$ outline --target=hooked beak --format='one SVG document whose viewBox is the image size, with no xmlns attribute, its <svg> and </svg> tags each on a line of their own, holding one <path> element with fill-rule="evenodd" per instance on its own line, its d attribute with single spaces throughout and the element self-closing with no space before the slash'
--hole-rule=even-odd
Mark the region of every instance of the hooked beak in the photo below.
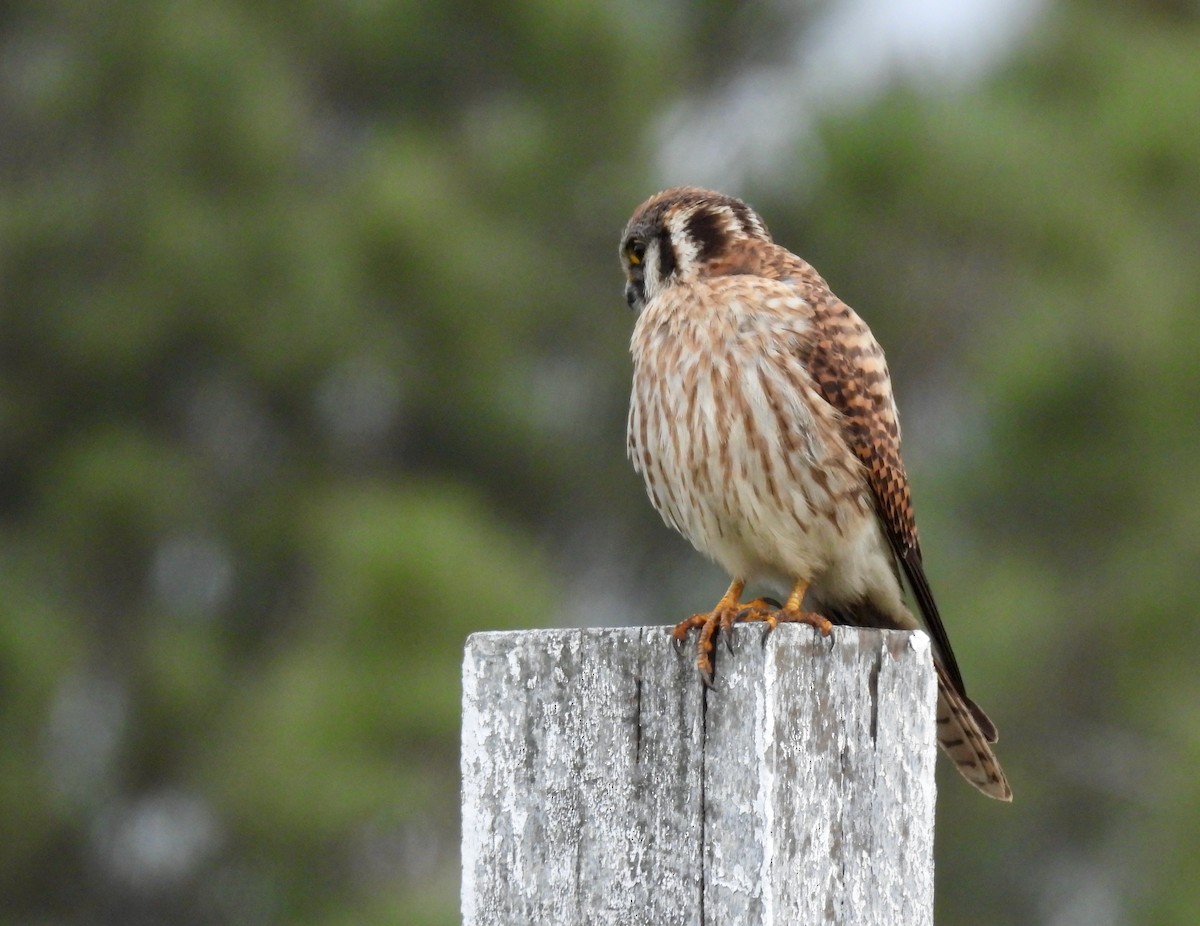
<svg viewBox="0 0 1200 926">
<path fill-rule="evenodd" d="M 641 310 L 643 299 L 642 289 L 637 282 L 631 280 L 626 283 L 625 290 L 625 295 L 626 301 L 630 309 L 636 312 Z"/>
</svg>

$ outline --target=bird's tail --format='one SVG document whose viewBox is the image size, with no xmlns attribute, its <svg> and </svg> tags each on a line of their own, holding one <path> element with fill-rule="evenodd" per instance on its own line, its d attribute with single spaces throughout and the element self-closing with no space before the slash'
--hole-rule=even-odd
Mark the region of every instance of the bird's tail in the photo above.
<svg viewBox="0 0 1200 926">
<path fill-rule="evenodd" d="M 987 796 L 1004 801 L 1012 801 L 1012 793 L 1003 771 L 990 745 L 997 741 L 997 732 L 994 725 L 978 705 L 955 688 L 943 666 L 935 659 L 938 682 L 937 721 L 937 737 L 939 744 L 958 770 L 967 781 Z"/>
</svg>

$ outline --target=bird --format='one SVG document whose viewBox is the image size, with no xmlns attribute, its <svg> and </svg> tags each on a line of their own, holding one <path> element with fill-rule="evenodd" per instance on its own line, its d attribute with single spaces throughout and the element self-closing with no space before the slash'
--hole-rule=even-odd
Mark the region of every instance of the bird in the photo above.
<svg viewBox="0 0 1200 926">
<path fill-rule="evenodd" d="M 630 343 L 634 376 L 627 425 L 627 452 L 662 520 L 732 576 L 731 584 L 712 610 L 692 615 L 675 625 L 672 636 L 680 646 L 697 630 L 696 665 L 705 687 L 713 687 L 713 637 L 729 640 L 736 622 L 805 623 L 827 637 L 834 624 L 913 631 L 921 626 L 905 601 L 904 578 L 932 641 L 938 692 L 936 726 L 938 743 L 967 782 L 989 797 L 1010 802 L 1013 793 L 992 747 L 997 740 L 996 726 L 969 696 L 926 575 L 901 447 L 899 418 L 884 352 L 861 317 L 835 294 L 810 264 L 775 242 L 759 214 L 739 198 L 686 185 L 658 192 L 637 207 L 622 233 L 619 250 L 627 303 L 636 316 Z M 740 601 L 747 582 L 773 581 L 791 589 L 783 605 L 769 598 Z"/>
</svg>

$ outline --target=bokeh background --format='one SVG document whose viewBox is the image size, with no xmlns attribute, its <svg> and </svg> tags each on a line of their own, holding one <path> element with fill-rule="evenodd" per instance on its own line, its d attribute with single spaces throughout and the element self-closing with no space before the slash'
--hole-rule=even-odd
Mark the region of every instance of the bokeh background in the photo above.
<svg viewBox="0 0 1200 926">
<path fill-rule="evenodd" d="M 742 195 L 868 319 L 890 355 L 930 574 L 973 692 L 998 721 L 1016 803 L 1000 807 L 961 785 L 943 762 L 937 855 L 938 922 L 976 924 L 1194 924 L 1200 917 L 1200 619 L 1200 5 L 1192 0 L 834 0 L 810 4 L 576 0 L 301 0 L 9 0 L 0 14 L 0 921 L 17 924 L 452 924 L 458 920 L 458 672 L 465 636 L 476 629 L 671 622 L 716 600 L 727 580 L 658 522 L 623 454 L 630 319 L 614 251 L 631 209 L 656 188 L 691 181 Z"/>
</svg>

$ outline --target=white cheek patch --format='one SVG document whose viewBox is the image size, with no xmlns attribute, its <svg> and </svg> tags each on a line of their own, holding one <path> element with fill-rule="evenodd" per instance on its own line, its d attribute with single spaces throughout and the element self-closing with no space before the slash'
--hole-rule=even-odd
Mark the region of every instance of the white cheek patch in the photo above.
<svg viewBox="0 0 1200 926">
<path fill-rule="evenodd" d="M 666 226 L 675 254 L 676 264 L 682 275 L 686 274 L 697 265 L 699 257 L 699 249 L 688 229 L 688 224 L 693 212 L 689 210 L 671 215 Z"/>
<path fill-rule="evenodd" d="M 645 299 L 648 303 L 664 288 L 665 282 L 660 275 L 661 263 L 661 254 L 662 244 L 660 239 L 656 237 L 648 243 L 643 262 L 643 277 L 645 289 Z"/>
</svg>

